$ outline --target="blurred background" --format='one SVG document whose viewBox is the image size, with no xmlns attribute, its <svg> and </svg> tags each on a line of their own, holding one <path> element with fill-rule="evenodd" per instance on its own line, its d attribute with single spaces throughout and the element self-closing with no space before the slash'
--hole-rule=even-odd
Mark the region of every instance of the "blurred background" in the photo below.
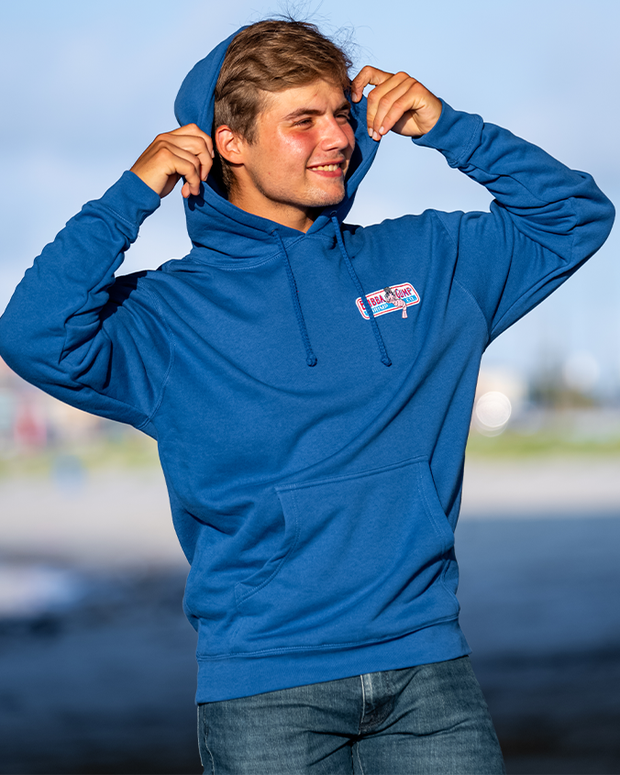
<svg viewBox="0 0 620 775">
<path fill-rule="evenodd" d="M 612 0 L 489 1 L 375 4 L 363 0 L 281 5 L 245 0 L 229 4 L 191 0 L 175 5 L 158 0 L 108 0 L 104 3 L 26 1 L 0 3 L 0 166 L 0 312 L 34 257 L 86 200 L 99 197 L 134 161 L 158 133 L 175 127 L 172 102 L 185 73 L 215 45 L 243 24 L 286 10 L 315 22 L 348 46 L 357 69 L 368 62 L 387 70 L 405 69 L 455 107 L 477 113 L 541 145 L 570 166 L 589 171 L 616 205 L 620 204 L 620 157 L 617 152 L 620 4 Z M 511 773 L 620 773 L 620 548 L 620 248 L 617 228 L 599 254 L 558 292 L 491 346 L 483 361 L 468 450 L 462 518 L 457 532 L 464 628 L 473 650 L 472 658 L 490 704 Z M 187 566 L 172 531 L 165 488 L 152 441 L 126 428 L 71 410 L 26 384 L 0 364 L 0 773 L 187 773 L 200 771 L 195 741 L 193 631 L 180 611 Z M 489 195 L 446 165 L 440 156 L 393 136 L 386 138 L 348 220 L 364 224 L 424 209 L 487 209 Z M 189 250 L 178 190 L 144 226 L 125 263 L 127 271 L 154 267 Z"/>
</svg>

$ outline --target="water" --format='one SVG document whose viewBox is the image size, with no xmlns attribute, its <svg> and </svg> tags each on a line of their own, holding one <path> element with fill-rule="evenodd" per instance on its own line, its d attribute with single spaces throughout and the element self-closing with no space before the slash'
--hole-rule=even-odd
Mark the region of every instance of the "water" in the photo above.
<svg viewBox="0 0 620 775">
<path fill-rule="evenodd" d="M 568 518 L 528 515 L 527 519 L 509 518 L 462 519 L 457 531 L 457 553 L 461 569 L 459 596 L 462 606 L 462 626 L 475 653 L 486 656 L 493 654 L 545 654 L 620 646 L 620 514 L 572 516 Z"/>
<path fill-rule="evenodd" d="M 87 585 L 82 575 L 71 569 L 55 567 L 46 563 L 35 562 L 0 560 L 0 619 L 27 619 L 47 614 L 64 612 L 81 602 L 86 593 Z"/>
</svg>

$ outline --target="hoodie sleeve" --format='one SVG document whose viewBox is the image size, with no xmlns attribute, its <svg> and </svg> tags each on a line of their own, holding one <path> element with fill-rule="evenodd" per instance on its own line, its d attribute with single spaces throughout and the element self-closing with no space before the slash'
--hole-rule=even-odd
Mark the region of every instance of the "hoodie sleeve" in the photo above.
<svg viewBox="0 0 620 775">
<path fill-rule="evenodd" d="M 160 198 L 133 173 L 127 171 L 99 200 L 88 202 L 44 250 L 24 276 L 0 321 L 0 354 L 11 368 L 25 379 L 61 400 L 88 411 L 133 425 L 150 433 L 149 420 L 156 407 L 170 356 L 170 345 L 157 313 L 156 300 L 145 291 L 137 292 L 141 273 L 114 281 L 114 273 L 121 264 L 126 250 L 137 237 L 140 224 L 159 206 Z M 158 359 L 151 358 L 146 369 L 145 354 L 161 353 Z M 123 303 L 133 294 L 132 305 Z"/>
<path fill-rule="evenodd" d="M 478 116 L 455 111 L 444 103 L 441 118 L 430 133 L 413 141 L 418 145 L 432 147 L 440 151 L 449 163 L 486 187 L 495 198 L 488 213 L 476 212 L 468 213 L 438 214 L 456 247 L 458 255 L 455 277 L 474 297 L 487 321 L 490 341 L 543 300 L 600 248 L 610 232 L 614 217 L 614 207 L 602 193 L 588 174 L 571 170 L 539 148 L 492 124 L 487 124 Z"/>
</svg>

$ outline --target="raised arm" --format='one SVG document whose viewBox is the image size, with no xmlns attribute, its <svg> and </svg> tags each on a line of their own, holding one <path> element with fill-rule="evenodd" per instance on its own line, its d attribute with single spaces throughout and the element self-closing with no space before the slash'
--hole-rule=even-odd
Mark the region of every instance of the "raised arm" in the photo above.
<svg viewBox="0 0 620 775">
<path fill-rule="evenodd" d="M 0 321 L 0 356 L 21 376 L 60 399 L 93 412 L 141 427 L 148 425 L 150 414 L 156 405 L 169 358 L 170 346 L 157 309 L 156 299 L 149 301 L 142 295 L 138 298 L 144 323 L 140 326 L 131 325 L 130 316 L 123 308 L 124 298 L 136 294 L 137 276 L 115 280 L 115 274 L 123 260 L 125 252 L 136 239 L 140 224 L 159 207 L 161 197 L 171 192 L 180 177 L 185 177 L 182 196 L 197 193 L 211 166 L 212 147 L 210 138 L 192 124 L 157 137 L 127 173 L 98 200 L 88 202 L 44 250 L 24 276 Z M 156 350 L 160 357 L 149 363 L 149 370 L 135 366 L 143 361 L 144 352 Z"/>
<path fill-rule="evenodd" d="M 489 213 L 436 213 L 453 245 L 455 266 L 451 276 L 468 290 L 478 304 L 487 322 L 491 340 L 546 297 L 601 247 L 608 235 L 614 219 L 614 208 L 587 173 L 573 171 L 536 146 L 495 125 L 486 123 L 479 116 L 456 111 L 406 73 L 391 74 L 368 66 L 363 68 L 352 82 L 352 100 L 360 101 L 365 86 L 374 85 L 368 96 L 368 134 L 377 141 L 389 131 L 410 137 L 416 145 L 434 148 L 442 153 L 450 165 L 486 187 L 494 198 Z"/>
</svg>

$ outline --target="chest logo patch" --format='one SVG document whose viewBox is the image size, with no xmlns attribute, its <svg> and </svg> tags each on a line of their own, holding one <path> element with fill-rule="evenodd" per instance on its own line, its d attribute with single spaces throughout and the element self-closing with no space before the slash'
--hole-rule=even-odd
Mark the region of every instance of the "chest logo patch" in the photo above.
<svg viewBox="0 0 620 775">
<path fill-rule="evenodd" d="M 410 283 L 397 284 L 399 285 L 388 286 L 381 290 L 367 294 L 367 298 L 371 305 L 374 317 L 400 310 L 402 318 L 407 318 L 407 307 L 420 304 L 420 297 L 414 288 Z M 361 296 L 356 299 L 356 305 L 363 318 L 369 320 L 369 315 L 362 302 Z"/>
</svg>

